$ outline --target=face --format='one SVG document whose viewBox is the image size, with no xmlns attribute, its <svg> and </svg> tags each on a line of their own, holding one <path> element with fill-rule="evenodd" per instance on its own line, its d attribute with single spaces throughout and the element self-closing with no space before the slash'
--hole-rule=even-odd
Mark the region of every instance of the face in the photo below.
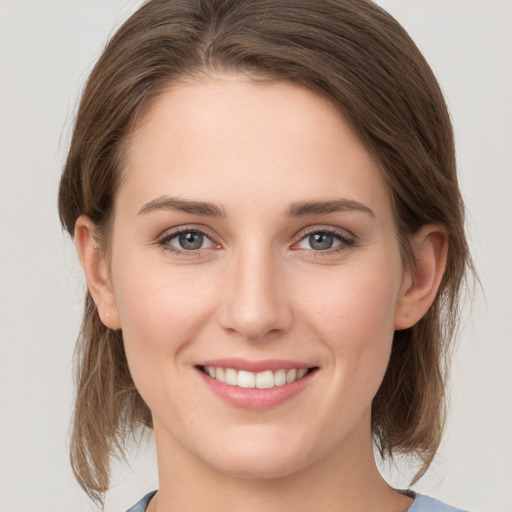
<svg viewBox="0 0 512 512">
<path fill-rule="evenodd" d="M 112 313 L 122 330 L 130 369 L 137 388 L 152 411 L 158 452 L 169 450 L 177 460 L 193 460 L 226 474 L 271 477 L 290 474 L 332 457 L 351 459 L 371 447 L 370 408 L 386 369 L 399 307 L 406 283 L 389 195 L 377 166 L 346 122 L 327 101 L 297 86 L 283 83 L 256 84 L 236 76 L 173 85 L 147 112 L 129 142 L 124 178 L 116 198 L 110 261 L 110 281 L 116 308 Z"/>
</svg>

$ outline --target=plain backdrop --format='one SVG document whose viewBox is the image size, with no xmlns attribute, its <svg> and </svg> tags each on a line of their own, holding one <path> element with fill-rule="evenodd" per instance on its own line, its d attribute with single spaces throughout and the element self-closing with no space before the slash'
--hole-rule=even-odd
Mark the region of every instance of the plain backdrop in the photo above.
<svg viewBox="0 0 512 512">
<path fill-rule="evenodd" d="M 72 353 L 81 318 L 81 308 L 84 286 L 72 243 L 59 226 L 56 203 L 58 181 L 69 141 L 73 117 L 81 88 L 106 39 L 141 2 L 125 0 L 0 0 L 0 507 L 0 512 L 93 511 L 93 507 L 74 481 L 68 461 L 67 449 L 72 401 Z M 453 368 L 450 416 L 445 439 L 434 466 L 415 488 L 473 512 L 512 512 L 512 292 L 512 2 L 508 0 L 381 0 L 382 4 L 404 25 L 429 60 L 445 92 L 455 127 L 461 185 L 467 204 L 469 238 L 484 292 L 477 288 L 471 307 L 467 309 Z M 106 511 L 123 511 L 158 484 L 151 440 L 129 454 L 127 462 L 115 463 L 112 491 L 108 495 Z M 405 486 L 410 475 L 404 463 L 384 470 L 394 485 Z"/>
</svg>

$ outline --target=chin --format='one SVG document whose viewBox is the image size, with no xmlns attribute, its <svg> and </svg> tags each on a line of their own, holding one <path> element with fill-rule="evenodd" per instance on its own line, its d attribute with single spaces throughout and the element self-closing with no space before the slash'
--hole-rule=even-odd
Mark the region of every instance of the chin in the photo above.
<svg viewBox="0 0 512 512">
<path fill-rule="evenodd" d="M 221 451 L 214 454 L 203 461 L 218 472 L 238 478 L 271 479 L 282 478 L 299 471 L 308 464 L 308 460 L 313 457 L 305 452 L 304 448 L 290 440 L 274 439 L 263 440 L 263 436 L 258 439 L 249 441 L 243 440 L 236 443 L 229 443 L 229 447 L 221 447 Z"/>
<path fill-rule="evenodd" d="M 228 459 L 221 461 L 215 461 L 215 464 L 210 464 L 219 472 L 237 478 L 267 480 L 284 478 L 302 469 L 298 464 L 298 461 L 292 457 L 274 457 L 271 459 L 266 459 L 256 454 L 254 457 L 246 457 L 234 456 Z"/>
</svg>

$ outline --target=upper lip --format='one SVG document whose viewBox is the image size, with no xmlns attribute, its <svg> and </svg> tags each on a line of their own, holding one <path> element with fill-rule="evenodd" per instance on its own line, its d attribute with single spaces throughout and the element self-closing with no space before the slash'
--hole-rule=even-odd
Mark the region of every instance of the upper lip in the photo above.
<svg viewBox="0 0 512 512">
<path fill-rule="evenodd" d="M 311 368 L 316 366 L 302 362 L 290 360 L 278 359 L 252 360 L 240 358 L 223 358 L 221 359 L 210 359 L 199 362 L 196 366 L 206 366 L 224 368 L 231 368 L 237 370 L 241 370 L 256 373 L 268 370 L 275 371 L 282 369 L 292 369 Z"/>
</svg>

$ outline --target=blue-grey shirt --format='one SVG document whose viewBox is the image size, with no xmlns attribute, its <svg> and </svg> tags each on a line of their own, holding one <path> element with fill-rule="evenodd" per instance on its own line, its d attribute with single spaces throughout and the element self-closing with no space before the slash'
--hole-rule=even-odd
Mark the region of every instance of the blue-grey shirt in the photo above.
<svg viewBox="0 0 512 512">
<path fill-rule="evenodd" d="M 430 497 L 416 493 L 414 501 L 407 512 L 466 512 L 443 503 L 440 501 Z M 126 512 L 145 512 L 147 505 L 156 492 L 157 491 L 152 491 L 145 496 L 137 503 Z"/>
</svg>

